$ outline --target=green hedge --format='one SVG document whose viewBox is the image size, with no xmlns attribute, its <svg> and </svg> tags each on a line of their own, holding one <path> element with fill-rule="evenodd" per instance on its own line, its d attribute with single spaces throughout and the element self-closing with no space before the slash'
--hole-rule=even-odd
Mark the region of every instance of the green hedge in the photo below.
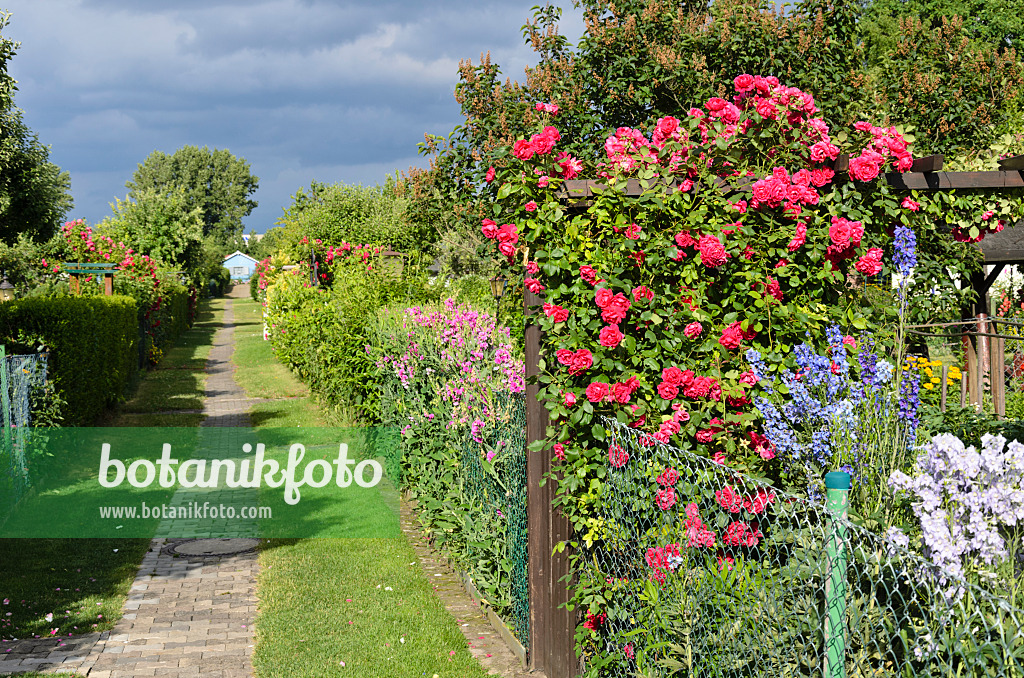
<svg viewBox="0 0 1024 678">
<path fill-rule="evenodd" d="M 69 425 L 90 425 L 110 405 L 126 394 L 138 371 L 138 313 L 135 300 L 126 296 L 117 295 L 109 297 L 87 297 L 28 298 L 0 304 L 0 341 L 15 351 L 35 351 L 41 344 L 50 349 L 49 367 L 50 376 L 66 401 L 65 423 Z"/>
</svg>

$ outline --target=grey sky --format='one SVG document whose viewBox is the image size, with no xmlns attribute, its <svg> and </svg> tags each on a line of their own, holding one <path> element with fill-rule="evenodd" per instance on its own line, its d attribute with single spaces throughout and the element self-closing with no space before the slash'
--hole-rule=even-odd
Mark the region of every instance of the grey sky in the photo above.
<svg viewBox="0 0 1024 678">
<path fill-rule="evenodd" d="M 51 160 L 70 173 L 76 206 L 71 216 L 95 223 L 110 213 L 109 203 L 126 193 L 124 185 L 136 167 L 153 149 L 170 153 L 187 144 L 224 148 L 248 160 L 259 179 L 258 207 L 246 221 L 246 230 L 265 231 L 278 218 L 293 192 L 312 181 L 374 184 L 396 170 L 425 164 L 416 152 L 424 133 L 448 134 L 461 119 L 453 95 L 459 59 L 477 59 L 488 49 L 505 74 L 518 79 L 534 54 L 523 43 L 521 29 L 537 0 L 352 1 L 286 0 L 0 0 L 0 6 L 14 15 L 5 35 L 22 43 L 8 70 L 19 82 L 16 104 L 25 111 L 26 122 L 51 149 Z M 574 41 L 582 31 L 581 15 L 565 0 L 562 32 Z"/>
</svg>

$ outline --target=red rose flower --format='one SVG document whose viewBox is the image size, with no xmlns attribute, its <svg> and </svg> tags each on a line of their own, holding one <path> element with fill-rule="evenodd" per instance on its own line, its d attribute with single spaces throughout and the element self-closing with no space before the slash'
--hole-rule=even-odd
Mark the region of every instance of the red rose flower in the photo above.
<svg viewBox="0 0 1024 678">
<path fill-rule="evenodd" d="M 624 336 L 619 330 L 618 325 L 610 325 L 601 329 L 599 333 L 599 342 L 601 346 L 608 348 L 615 348 L 620 344 L 624 337 Z"/>
<path fill-rule="evenodd" d="M 660 397 L 666 400 L 672 400 L 678 396 L 679 390 L 678 386 L 667 382 L 662 381 L 658 386 L 657 391 Z"/>
<path fill-rule="evenodd" d="M 657 490 L 655 502 L 659 509 L 663 510 L 667 510 L 676 504 L 676 498 L 674 489 L 671 486 Z"/>
<path fill-rule="evenodd" d="M 610 389 L 609 384 L 600 382 L 593 382 L 586 388 L 586 394 L 589 401 L 593 403 L 600 403 L 610 395 Z"/>
</svg>

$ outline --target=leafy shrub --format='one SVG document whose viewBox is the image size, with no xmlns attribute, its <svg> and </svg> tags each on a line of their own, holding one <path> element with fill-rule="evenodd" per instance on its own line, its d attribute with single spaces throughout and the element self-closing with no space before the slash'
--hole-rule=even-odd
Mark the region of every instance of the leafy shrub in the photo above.
<svg viewBox="0 0 1024 678">
<path fill-rule="evenodd" d="M 93 296 L 24 299 L 0 305 L 0 340 L 9 345 L 7 350 L 34 352 L 43 345 L 50 350 L 49 364 L 50 374 L 57 390 L 66 402 L 62 417 L 70 425 L 90 425 L 102 411 L 125 395 L 138 371 L 138 314 L 135 300 L 122 294 L 109 297 Z"/>
<path fill-rule="evenodd" d="M 393 180 L 389 178 L 385 185 L 368 187 L 342 184 L 327 185 L 313 182 L 308 191 L 300 189 L 293 198 L 293 202 L 279 222 L 284 226 L 286 243 L 283 248 L 294 257 L 308 256 L 307 243 L 320 243 L 336 245 L 346 242 L 365 243 L 393 249 L 407 253 L 420 250 L 434 239 L 432 235 L 423 233 L 405 217 L 406 200 L 397 196 Z"/>
<path fill-rule="evenodd" d="M 367 423 L 380 421 L 380 394 L 369 376 L 376 370 L 366 348 L 370 341 L 369 323 L 379 309 L 392 304 L 416 304 L 424 298 L 427 290 L 425 273 L 407 267 L 400 277 L 384 266 L 367 265 L 360 256 L 338 258 L 330 265 L 332 288 L 310 286 L 308 264 L 283 273 L 267 290 L 268 325 L 274 349 L 279 359 L 294 370 L 329 409 L 341 416 Z"/>
</svg>

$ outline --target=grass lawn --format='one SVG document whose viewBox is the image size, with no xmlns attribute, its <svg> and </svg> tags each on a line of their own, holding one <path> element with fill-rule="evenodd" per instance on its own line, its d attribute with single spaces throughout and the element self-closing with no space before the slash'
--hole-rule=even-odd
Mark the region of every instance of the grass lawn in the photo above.
<svg viewBox="0 0 1024 678">
<path fill-rule="evenodd" d="M 362 678 L 422 676 L 448 678 L 475 678 L 487 675 L 470 653 L 453 617 L 439 603 L 404 537 L 393 539 L 316 539 L 292 541 L 272 541 L 261 550 L 258 586 L 260 610 L 256 625 L 257 638 L 253 664 L 259 678 L 340 675 L 354 675 Z"/>
<path fill-rule="evenodd" d="M 195 413 L 185 413 L 193 416 L 183 419 L 166 419 L 167 413 L 179 410 L 202 410 L 206 377 L 205 364 L 211 348 L 214 334 L 221 325 L 220 318 L 226 299 L 201 301 L 196 322 L 193 327 L 182 335 L 173 347 L 168 350 L 156 368 L 145 373 L 134 396 L 122 406 L 109 425 L 124 426 L 195 426 L 202 416 Z M 154 418 L 136 415 L 158 413 Z"/>
<path fill-rule="evenodd" d="M 128 591 L 150 542 L 149 538 L 94 539 L 77 538 L 37 539 L 0 539 L 0 639 L 77 635 L 110 629 L 120 617 Z M 199 414 L 151 414 L 159 411 L 201 408 L 205 377 L 203 370 L 224 301 L 202 302 L 196 325 L 179 339 L 177 344 L 167 352 L 158 369 L 144 373 L 136 395 L 124 409 L 132 410 L 108 418 L 107 426 L 197 426 L 203 417 Z M 49 482 L 45 481 L 29 504 L 38 508 L 36 512 L 71 525 L 80 520 L 89 520 L 88 516 L 68 514 L 66 499 L 47 489 Z M 96 473 L 95 469 L 69 460 L 62 468 L 61 486 L 68 486 L 68 480 Z"/>
<path fill-rule="evenodd" d="M 236 368 L 235 377 L 237 382 L 246 392 L 250 398 L 289 398 L 309 395 L 309 389 L 275 358 L 269 341 L 263 340 L 262 305 L 250 299 L 235 299 L 233 308 L 235 326 L 235 352 L 233 358 Z"/>
<path fill-rule="evenodd" d="M 345 675 L 372 677 L 480 678 L 487 675 L 470 654 L 458 624 L 438 600 L 404 534 L 391 538 L 344 538 L 270 539 L 261 546 L 257 593 L 259 603 L 253 664 L 258 678 Z M 257 428 L 325 427 L 325 419 L 309 397 L 258 404 L 250 414 Z M 260 346 L 251 347 L 251 353 L 236 353 L 235 360 L 249 360 L 261 350 L 263 363 L 253 363 L 249 389 L 259 379 L 264 393 L 250 391 L 251 395 L 298 393 L 294 376 L 277 362 L 266 343 L 259 338 Z M 358 502 L 316 506 L 316 522 L 329 524 L 353 519 L 344 513 L 360 506 Z M 381 490 L 392 510 L 397 511 L 397 493 L 391 487 Z M 258 312 L 257 304 L 235 302 L 236 323 L 244 317 L 245 304 Z M 244 335 L 239 336 L 239 351 L 246 343 Z"/>
</svg>

